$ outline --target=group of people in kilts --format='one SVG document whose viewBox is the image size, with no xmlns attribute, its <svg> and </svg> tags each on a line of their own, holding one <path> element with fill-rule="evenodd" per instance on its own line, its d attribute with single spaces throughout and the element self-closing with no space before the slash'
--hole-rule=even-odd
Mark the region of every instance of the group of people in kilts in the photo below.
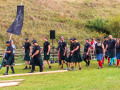
<svg viewBox="0 0 120 90">
<path fill-rule="evenodd" d="M 59 61 L 60 69 L 64 69 L 63 67 L 64 62 L 67 66 L 66 70 L 72 70 L 70 71 L 77 70 L 77 68 L 79 65 L 79 72 L 81 69 L 81 62 L 84 60 L 86 64 L 86 67 L 88 67 L 90 66 L 91 54 L 96 56 L 99 65 L 98 69 L 103 68 L 102 65 L 103 63 L 104 65 L 104 58 L 108 59 L 109 66 L 113 65 L 112 64 L 117 66 L 115 67 L 118 67 L 120 58 L 120 39 L 115 40 L 112 36 L 113 35 L 109 35 L 109 37 L 105 37 L 103 38 L 105 39 L 103 43 L 102 43 L 100 39 L 97 39 L 97 43 L 93 38 L 92 41 L 89 41 L 89 39 L 86 39 L 85 42 L 86 42 L 84 46 L 84 52 L 81 56 L 80 48 L 80 44 L 76 38 L 70 38 L 70 50 L 68 54 L 67 50 L 68 50 L 67 44 L 64 38 L 64 36 L 61 36 L 59 41 L 58 44 L 57 50 L 58 50 Z M 24 44 L 23 48 L 25 51 L 25 58 L 24 56 L 25 64 L 26 65 L 24 69 L 24 70 L 29 69 L 31 69 L 32 70 L 28 73 L 33 73 L 35 71 L 35 67 L 36 65 L 40 67 L 40 71 L 41 73 L 44 69 L 47 62 L 50 70 L 52 68 L 49 60 L 50 58 L 50 44 L 47 37 L 44 37 L 44 41 L 42 51 L 36 40 L 34 40 L 32 41 L 33 47 L 31 47 L 31 43 L 30 43 L 28 38 L 25 39 L 25 46 Z M 12 72 L 15 73 L 13 66 L 14 61 L 13 58 L 14 54 L 15 46 L 14 47 L 12 46 L 10 41 L 8 41 L 6 42 L 7 48 L 8 49 L 4 52 L 8 55 L 5 55 L 7 60 L 6 65 L 7 69 L 5 74 L 4 72 L 4 75 L 8 75 L 9 66 L 11 66 Z M 43 63 L 41 55 L 42 52 L 44 52 L 44 59 L 43 57 L 44 62 L 45 63 Z M 116 65 L 115 60 L 116 57 L 117 59 L 117 65 Z M 32 64 L 32 69 L 31 67 Z M 109 38 L 109 41 L 108 39 Z M 77 65 L 78 63 L 78 66 Z"/>
</svg>

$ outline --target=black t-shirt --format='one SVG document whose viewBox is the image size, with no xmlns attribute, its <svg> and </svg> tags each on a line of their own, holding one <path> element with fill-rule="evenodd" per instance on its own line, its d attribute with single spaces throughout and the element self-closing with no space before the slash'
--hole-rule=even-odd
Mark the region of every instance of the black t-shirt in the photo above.
<svg viewBox="0 0 120 90">
<path fill-rule="evenodd" d="M 103 43 L 105 49 L 106 49 L 106 45 L 108 45 L 108 39 L 106 42 L 106 39 Z"/>
<path fill-rule="evenodd" d="M 67 47 L 67 43 L 65 42 L 61 42 L 60 45 L 60 52 L 64 52 L 65 51 L 65 47 Z"/>
<path fill-rule="evenodd" d="M 120 45 L 116 45 L 116 53 L 120 53 Z"/>
<path fill-rule="evenodd" d="M 13 55 L 13 47 L 11 45 L 7 47 L 7 51 L 11 51 L 11 53 L 7 53 L 7 59 L 8 57 Z"/>
<path fill-rule="evenodd" d="M 28 48 L 32 45 L 31 44 L 30 42 L 25 42 L 24 49 L 25 47 L 25 52 L 30 51 L 30 48 Z"/>
<path fill-rule="evenodd" d="M 92 46 L 88 43 L 87 42 L 84 46 L 84 52 L 88 52 L 88 49 Z"/>
<path fill-rule="evenodd" d="M 103 52 L 102 43 L 96 43 L 95 48 L 96 54 L 103 54 Z"/>
<path fill-rule="evenodd" d="M 75 48 L 75 43 L 71 43 L 70 46 L 70 51 L 74 50 Z"/>
<path fill-rule="evenodd" d="M 50 44 L 47 40 L 46 43 L 45 41 L 43 45 L 44 49 L 44 52 L 48 52 L 48 47 Z"/>
<path fill-rule="evenodd" d="M 38 49 L 39 51 L 39 53 L 32 58 L 40 58 L 41 57 L 40 50 L 40 46 L 38 45 L 33 47 L 32 56 Z"/>
<path fill-rule="evenodd" d="M 78 41 L 75 45 L 75 47 L 76 49 L 78 45 L 79 46 L 78 50 L 77 50 L 73 53 L 78 54 L 80 53 L 80 43 Z"/>
<path fill-rule="evenodd" d="M 116 40 L 112 39 L 113 40 L 108 40 L 108 51 L 115 51 Z"/>
</svg>

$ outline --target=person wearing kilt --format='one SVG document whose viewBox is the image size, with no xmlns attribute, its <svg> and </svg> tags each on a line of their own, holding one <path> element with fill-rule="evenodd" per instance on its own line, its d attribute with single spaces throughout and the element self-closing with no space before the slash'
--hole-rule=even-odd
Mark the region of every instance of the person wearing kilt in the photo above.
<svg viewBox="0 0 120 90">
<path fill-rule="evenodd" d="M 67 66 L 66 70 L 69 70 L 70 65 L 71 61 L 72 55 L 71 51 L 74 50 L 75 46 L 74 39 L 72 38 L 70 38 L 70 53 L 66 61 L 67 61 L 68 67 Z"/>
<path fill-rule="evenodd" d="M 108 49 L 106 50 L 106 47 L 108 44 L 108 39 L 105 35 L 104 39 L 104 43 L 103 41 L 104 49 L 107 51 L 105 53 L 105 57 L 103 56 L 102 64 L 104 64 L 104 60 L 105 58 L 108 59 L 108 65 L 110 63 L 110 59 L 108 55 Z"/>
<path fill-rule="evenodd" d="M 11 42 L 9 41 L 6 42 L 7 47 L 7 51 L 6 49 L 5 54 L 7 54 L 6 57 L 6 62 L 7 60 L 6 65 L 6 69 L 7 67 L 6 73 L 2 74 L 4 75 L 8 75 L 9 67 L 10 66 L 13 74 L 14 72 L 15 74 L 13 66 L 13 47 L 11 46 Z M 3 58 L 5 57 L 4 55 Z"/>
<path fill-rule="evenodd" d="M 119 65 L 120 55 L 120 39 L 117 39 L 116 50 L 115 48 L 116 54 L 117 62 L 117 66 L 116 67 L 120 66 Z"/>
<path fill-rule="evenodd" d="M 98 39 L 94 49 L 93 54 L 93 56 L 95 51 L 96 53 L 96 57 L 99 65 L 98 69 L 101 69 L 102 67 L 102 62 L 101 62 L 103 58 L 104 50 L 104 45 L 102 44 L 100 39 Z"/>
<path fill-rule="evenodd" d="M 91 46 L 89 42 L 89 39 L 86 39 L 86 45 L 85 43 L 84 48 L 83 59 L 86 63 L 86 67 L 89 67 L 91 58 L 90 51 Z M 88 61 L 87 62 L 87 60 L 88 60 Z"/>
<path fill-rule="evenodd" d="M 30 65 L 30 61 L 31 51 L 31 43 L 30 43 L 28 38 L 24 39 L 26 40 L 24 47 L 25 51 L 25 57 L 24 55 L 25 65 L 26 65 L 24 69 L 22 70 L 31 69 Z M 29 65 L 29 69 L 28 67 Z"/>
<path fill-rule="evenodd" d="M 108 52 L 109 58 L 111 58 L 109 66 L 111 66 L 113 62 L 113 66 L 114 65 L 116 65 L 115 60 L 115 51 L 116 41 L 117 40 L 113 39 L 112 35 L 109 35 L 108 45 L 107 46 L 106 51 L 108 48 Z"/>
<path fill-rule="evenodd" d="M 44 50 L 44 68 L 47 62 L 49 66 L 49 69 L 51 69 L 50 60 L 49 62 L 50 56 L 50 43 L 48 42 L 48 38 L 46 37 L 44 37 L 44 41 L 43 48 L 41 51 L 41 54 Z"/>
<path fill-rule="evenodd" d="M 63 69 L 63 63 L 67 61 L 65 61 L 67 57 L 67 55 L 66 57 L 67 53 L 67 44 L 64 39 L 64 36 L 61 36 L 61 40 L 62 42 L 60 44 L 59 49 L 61 62 L 61 69 Z"/>
<path fill-rule="evenodd" d="M 79 72 L 81 69 L 81 62 L 83 61 L 82 57 L 80 53 L 80 43 L 76 40 L 78 39 L 74 38 L 75 46 L 75 48 L 71 51 L 72 55 L 71 61 L 72 63 L 72 70 L 74 70 L 74 66 L 73 63 L 75 63 L 75 67 L 77 68 L 77 62 L 79 65 Z"/>
<path fill-rule="evenodd" d="M 32 57 L 30 61 L 31 66 L 32 64 L 32 70 L 28 73 L 33 73 L 35 70 L 35 65 L 38 66 L 39 66 L 40 70 L 41 73 L 43 70 L 43 63 L 41 55 L 40 47 L 35 39 L 34 41 L 33 39 L 33 43 L 34 47 L 33 45 Z"/>
</svg>

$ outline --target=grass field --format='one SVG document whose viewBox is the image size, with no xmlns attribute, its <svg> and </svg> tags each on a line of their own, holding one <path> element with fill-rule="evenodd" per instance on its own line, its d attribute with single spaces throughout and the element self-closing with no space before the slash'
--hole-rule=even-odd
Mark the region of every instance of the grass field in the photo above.
<svg viewBox="0 0 120 90">
<path fill-rule="evenodd" d="M 85 62 L 82 62 L 82 71 L 70 71 L 62 73 L 51 74 L 41 75 L 23 76 L 18 77 L 4 78 L 0 78 L 0 82 L 2 80 L 22 79 L 25 79 L 24 83 L 23 81 L 19 86 L 12 87 L 0 88 L 0 90 L 34 90 L 119 90 L 120 82 L 120 68 L 116 68 L 115 66 L 108 67 L 107 60 L 105 60 L 105 64 L 102 66 L 105 68 L 101 69 L 97 69 L 98 67 L 97 61 L 91 61 L 91 64 L 89 68 L 87 67 L 85 67 Z M 31 70 L 22 70 L 24 67 L 24 65 L 19 65 L 21 66 L 15 66 L 15 69 L 16 73 L 26 73 L 30 71 Z M 50 70 L 59 70 L 58 65 L 59 64 L 52 64 L 52 69 Z M 0 70 L 0 75 L 1 75 L 5 72 L 5 68 L 2 68 L 1 72 Z M 37 66 L 35 72 L 39 72 L 39 68 Z M 50 71 L 46 65 L 45 71 Z M 9 75 L 11 71 L 10 69 L 9 73 Z"/>
</svg>

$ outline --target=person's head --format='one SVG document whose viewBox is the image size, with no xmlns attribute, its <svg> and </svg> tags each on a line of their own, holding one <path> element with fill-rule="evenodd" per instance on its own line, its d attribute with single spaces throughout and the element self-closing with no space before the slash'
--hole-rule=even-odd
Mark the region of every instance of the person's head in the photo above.
<svg viewBox="0 0 120 90">
<path fill-rule="evenodd" d="M 34 40 L 32 41 L 34 46 L 37 46 L 38 44 L 36 40 Z"/>
<path fill-rule="evenodd" d="M 108 41 L 106 40 L 108 40 L 106 36 L 105 35 L 104 40 Z"/>
<path fill-rule="evenodd" d="M 89 39 L 86 39 L 85 42 L 88 43 L 89 43 Z"/>
<path fill-rule="evenodd" d="M 14 42 L 12 41 L 14 40 L 11 40 L 11 44 L 12 46 Z"/>
<path fill-rule="evenodd" d="M 48 37 L 44 37 L 44 38 L 45 43 L 48 39 Z"/>
<path fill-rule="evenodd" d="M 92 41 L 95 41 L 95 38 L 92 38 Z"/>
<path fill-rule="evenodd" d="M 109 35 L 109 39 L 112 39 L 112 35 Z"/>
<path fill-rule="evenodd" d="M 10 41 L 6 41 L 6 46 L 10 46 L 11 44 L 11 42 Z"/>
<path fill-rule="evenodd" d="M 64 36 L 61 36 L 60 40 L 63 41 L 64 41 Z"/>
<path fill-rule="evenodd" d="M 74 37 L 74 42 L 77 43 L 77 39 L 75 38 Z"/>
<path fill-rule="evenodd" d="M 24 39 L 26 40 L 24 41 L 29 42 L 29 39 L 27 38 Z"/>
<path fill-rule="evenodd" d="M 74 39 L 72 38 L 70 38 L 70 43 L 73 43 L 74 41 Z"/>
<path fill-rule="evenodd" d="M 97 40 L 97 43 L 101 43 L 101 41 L 99 37 Z"/>
</svg>

